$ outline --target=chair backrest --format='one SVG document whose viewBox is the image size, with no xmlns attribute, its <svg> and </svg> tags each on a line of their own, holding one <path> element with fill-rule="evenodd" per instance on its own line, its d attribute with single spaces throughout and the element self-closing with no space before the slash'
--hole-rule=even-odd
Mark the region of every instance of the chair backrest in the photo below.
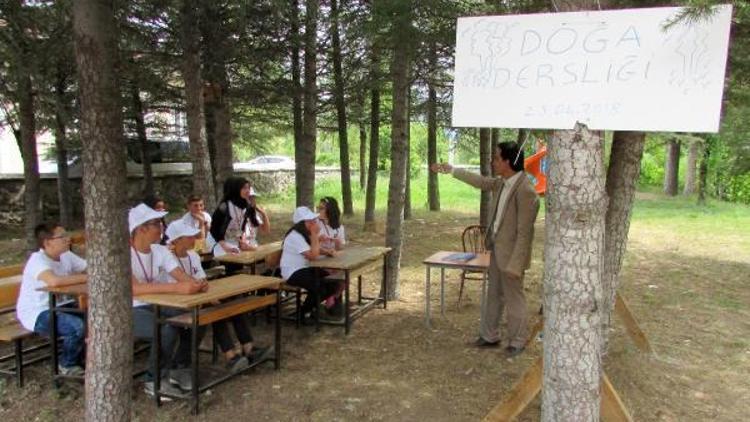
<svg viewBox="0 0 750 422">
<path fill-rule="evenodd" d="M 463 251 L 466 252 L 480 253 L 485 251 L 485 233 L 486 231 L 484 226 L 476 225 L 472 225 L 465 228 L 462 234 L 462 239 Z"/>
<path fill-rule="evenodd" d="M 280 264 L 281 257 L 282 251 L 278 251 L 268 255 L 265 259 L 265 263 L 267 267 L 267 268 L 276 269 Z"/>
</svg>

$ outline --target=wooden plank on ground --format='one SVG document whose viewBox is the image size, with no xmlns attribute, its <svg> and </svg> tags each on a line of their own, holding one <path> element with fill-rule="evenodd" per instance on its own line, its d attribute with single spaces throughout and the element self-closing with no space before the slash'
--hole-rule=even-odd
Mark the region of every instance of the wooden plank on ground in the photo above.
<svg viewBox="0 0 750 422">
<path fill-rule="evenodd" d="M 628 334 L 635 344 L 638 349 L 646 353 L 653 353 L 653 350 L 647 337 L 640 327 L 627 304 L 618 291 L 616 294 L 615 310 L 617 314 L 623 322 Z"/>
<path fill-rule="evenodd" d="M 601 402 L 600 415 L 602 420 L 606 422 L 632 422 L 633 420 L 616 391 L 613 387 L 606 373 L 602 373 L 601 392 Z"/>
<path fill-rule="evenodd" d="M 519 382 L 514 386 L 505 400 L 490 411 L 484 418 L 484 422 L 501 422 L 510 421 L 517 417 L 534 399 L 540 392 L 542 387 L 543 363 L 543 358 L 539 357 L 526 372 Z"/>
</svg>

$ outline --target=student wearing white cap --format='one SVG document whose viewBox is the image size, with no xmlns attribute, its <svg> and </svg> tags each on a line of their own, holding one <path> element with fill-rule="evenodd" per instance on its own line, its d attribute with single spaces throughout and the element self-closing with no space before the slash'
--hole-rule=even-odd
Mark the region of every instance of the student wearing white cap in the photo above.
<svg viewBox="0 0 750 422">
<path fill-rule="evenodd" d="M 194 294 L 208 289 L 208 284 L 203 280 L 194 278 L 184 272 L 175 256 L 164 246 L 158 244 L 162 236 L 161 220 L 167 212 L 158 212 L 144 204 L 140 204 L 130 210 L 128 218 L 130 235 L 131 264 L 133 297 L 133 314 L 134 334 L 136 338 L 153 339 L 154 312 L 151 306 L 136 299 L 138 295 L 163 293 L 176 294 Z M 166 325 L 162 330 L 161 352 L 163 357 L 159 371 L 155 367 L 155 349 L 152 345 L 145 389 L 147 394 L 153 394 L 154 388 L 153 377 L 158 374 L 162 376 L 161 392 L 171 394 L 182 394 L 170 384 L 175 384 L 186 391 L 192 388 L 189 370 L 182 369 L 170 370 L 189 361 L 189 331 Z M 164 310 L 161 315 L 166 317 L 179 314 L 179 311 Z M 170 275 L 174 281 L 167 281 L 159 274 L 163 272 Z M 178 341 L 182 343 L 180 349 L 174 352 Z"/>
<path fill-rule="evenodd" d="M 226 358 L 228 370 L 239 371 L 249 366 L 250 361 L 255 361 L 267 356 L 268 348 L 254 347 L 253 338 L 250 332 L 250 325 L 245 314 L 240 314 L 227 320 L 223 320 L 212 324 L 219 345 Z M 200 234 L 200 230 L 187 224 L 180 219 L 171 223 L 168 227 L 166 233 L 175 256 L 183 270 L 194 278 L 205 280 L 206 275 L 202 268 L 199 255 L 194 251 L 195 241 Z M 229 325 L 230 321 L 233 326 L 233 330 L 240 344 L 239 350 L 234 349 L 235 343 L 231 336 Z M 166 282 L 171 282 L 175 279 L 168 273 L 163 273 Z"/>
<path fill-rule="evenodd" d="M 317 306 L 315 299 L 316 295 L 320 301 L 334 293 L 336 286 L 322 280 L 326 274 L 310 267 L 309 262 L 318 258 L 321 254 L 319 234 L 320 228 L 317 222 L 318 216 L 306 207 L 299 207 L 293 212 L 293 225 L 287 233 L 284 239 L 280 264 L 282 277 L 288 284 L 302 288 L 309 292 L 302 307 L 303 315 L 315 311 Z"/>
</svg>

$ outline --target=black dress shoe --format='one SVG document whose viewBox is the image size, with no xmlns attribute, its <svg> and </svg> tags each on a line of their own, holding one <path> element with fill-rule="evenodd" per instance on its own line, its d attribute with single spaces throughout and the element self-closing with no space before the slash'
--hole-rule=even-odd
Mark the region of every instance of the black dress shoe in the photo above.
<svg viewBox="0 0 750 422">
<path fill-rule="evenodd" d="M 498 347 L 499 345 L 499 341 L 491 342 L 488 341 L 481 337 L 480 337 L 474 342 L 474 346 L 481 348 L 491 348 Z"/>
<path fill-rule="evenodd" d="M 513 357 L 518 355 L 522 353 L 525 349 L 524 347 L 506 346 L 505 351 L 508 357 Z"/>
</svg>

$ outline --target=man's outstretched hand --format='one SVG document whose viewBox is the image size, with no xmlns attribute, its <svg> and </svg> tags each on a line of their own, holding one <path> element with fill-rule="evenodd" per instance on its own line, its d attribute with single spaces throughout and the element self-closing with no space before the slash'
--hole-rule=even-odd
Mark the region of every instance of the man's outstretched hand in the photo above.
<svg viewBox="0 0 750 422">
<path fill-rule="evenodd" d="M 432 163 L 434 164 L 430 165 L 430 170 L 437 173 L 442 173 L 446 174 L 451 173 L 453 168 L 450 164 L 444 163 Z"/>
</svg>

